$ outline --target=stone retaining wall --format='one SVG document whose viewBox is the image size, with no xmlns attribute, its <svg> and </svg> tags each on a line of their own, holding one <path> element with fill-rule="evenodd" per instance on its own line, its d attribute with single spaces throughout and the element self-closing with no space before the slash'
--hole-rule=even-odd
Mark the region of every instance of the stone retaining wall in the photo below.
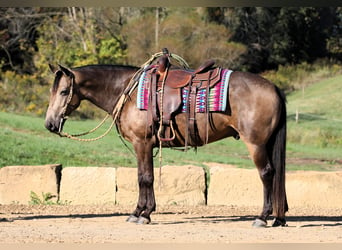
<svg viewBox="0 0 342 250">
<path fill-rule="evenodd" d="M 28 204 L 31 199 L 30 195 L 32 191 L 42 198 L 42 194 L 50 193 L 54 196 L 53 201 L 67 202 L 71 204 L 102 204 L 106 203 L 135 206 L 138 197 L 137 168 L 70 167 L 64 168 L 58 165 L 30 166 L 8 166 L 0 169 L 0 204 L 9 204 L 13 203 Z M 212 205 L 262 206 L 263 196 L 262 185 L 256 169 L 241 169 L 231 166 L 216 164 L 209 164 L 210 184 L 206 187 L 206 174 L 203 168 L 194 166 L 163 166 L 161 174 L 161 179 L 159 179 L 159 168 L 155 169 L 155 179 L 154 186 L 157 205 L 188 205 L 192 206 L 205 204 Z M 289 206 L 342 207 L 342 171 L 329 172 L 299 171 L 297 172 L 288 172 L 286 184 Z"/>
<path fill-rule="evenodd" d="M 92 204 L 111 203 L 115 204 L 116 192 L 116 168 L 86 167 L 67 167 L 62 170 L 62 176 L 60 190 L 60 201 L 64 202 L 66 201 L 72 204 Z"/>
</svg>

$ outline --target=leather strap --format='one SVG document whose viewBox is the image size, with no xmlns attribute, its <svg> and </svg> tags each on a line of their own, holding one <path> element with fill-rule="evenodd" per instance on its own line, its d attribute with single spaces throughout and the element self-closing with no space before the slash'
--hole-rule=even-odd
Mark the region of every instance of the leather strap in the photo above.
<svg viewBox="0 0 342 250">
<path fill-rule="evenodd" d="M 157 84 L 157 80 L 156 69 L 152 69 L 154 70 L 151 73 L 151 96 L 152 112 L 152 116 L 153 122 L 158 122 L 159 120 L 157 100 L 158 100 L 157 95 L 158 95 Z"/>
<path fill-rule="evenodd" d="M 189 131 L 191 142 L 192 144 L 197 146 L 200 140 L 199 136 L 198 135 L 198 129 L 197 129 L 195 116 L 196 114 L 196 104 L 197 86 L 196 86 L 191 83 L 189 84 L 191 85 L 189 89 L 190 90 L 189 97 L 190 95 L 189 110 L 189 121 L 188 119 L 189 125 Z"/>
<path fill-rule="evenodd" d="M 208 136 L 209 130 L 209 125 L 208 127 L 209 121 L 209 100 L 210 90 L 209 85 L 210 87 L 209 83 L 206 87 L 206 102 L 205 113 L 206 117 L 205 122 L 205 129 L 206 133 L 205 138 L 205 144 L 208 144 L 208 140 L 209 134 Z M 211 76 L 212 71 L 210 71 L 208 78 L 208 82 Z"/>
</svg>

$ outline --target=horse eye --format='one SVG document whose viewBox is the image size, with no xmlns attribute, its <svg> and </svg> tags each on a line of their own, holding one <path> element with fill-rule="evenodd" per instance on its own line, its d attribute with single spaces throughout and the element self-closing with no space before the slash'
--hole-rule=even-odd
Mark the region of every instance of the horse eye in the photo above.
<svg viewBox="0 0 342 250">
<path fill-rule="evenodd" d="M 59 93 L 63 96 L 65 96 L 69 94 L 69 89 L 64 89 L 66 90 L 63 90 Z"/>
</svg>

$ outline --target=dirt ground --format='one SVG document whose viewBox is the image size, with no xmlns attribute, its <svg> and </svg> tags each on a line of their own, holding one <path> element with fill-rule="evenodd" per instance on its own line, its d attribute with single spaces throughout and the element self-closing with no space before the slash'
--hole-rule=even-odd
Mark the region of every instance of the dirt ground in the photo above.
<svg viewBox="0 0 342 250">
<path fill-rule="evenodd" d="M 338 207 L 331 209 L 300 207 L 291 208 L 287 215 L 287 227 L 275 228 L 270 227 L 272 217 L 268 223 L 268 227 L 261 229 L 252 228 L 251 224 L 260 211 L 260 207 L 212 206 L 198 206 L 194 207 L 170 206 L 158 207 L 157 211 L 152 215 L 152 223 L 148 225 L 138 225 L 124 222 L 133 208 L 114 205 L 88 206 L 54 206 L 0 205 L 0 243 L 7 243 L 148 243 L 263 243 L 342 243 L 342 208 Z"/>
</svg>

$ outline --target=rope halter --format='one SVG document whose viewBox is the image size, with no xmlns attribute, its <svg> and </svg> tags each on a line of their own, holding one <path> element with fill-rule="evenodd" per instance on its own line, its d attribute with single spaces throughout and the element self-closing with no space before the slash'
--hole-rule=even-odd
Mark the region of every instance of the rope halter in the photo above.
<svg viewBox="0 0 342 250">
<path fill-rule="evenodd" d="M 61 117 L 60 121 L 58 134 L 61 135 L 62 131 L 62 127 L 64 122 L 68 117 L 66 115 L 67 109 L 71 101 L 73 96 L 74 82 L 75 81 L 74 76 L 69 76 L 71 80 L 71 82 L 68 96 L 65 104 L 63 108 Z"/>
</svg>

